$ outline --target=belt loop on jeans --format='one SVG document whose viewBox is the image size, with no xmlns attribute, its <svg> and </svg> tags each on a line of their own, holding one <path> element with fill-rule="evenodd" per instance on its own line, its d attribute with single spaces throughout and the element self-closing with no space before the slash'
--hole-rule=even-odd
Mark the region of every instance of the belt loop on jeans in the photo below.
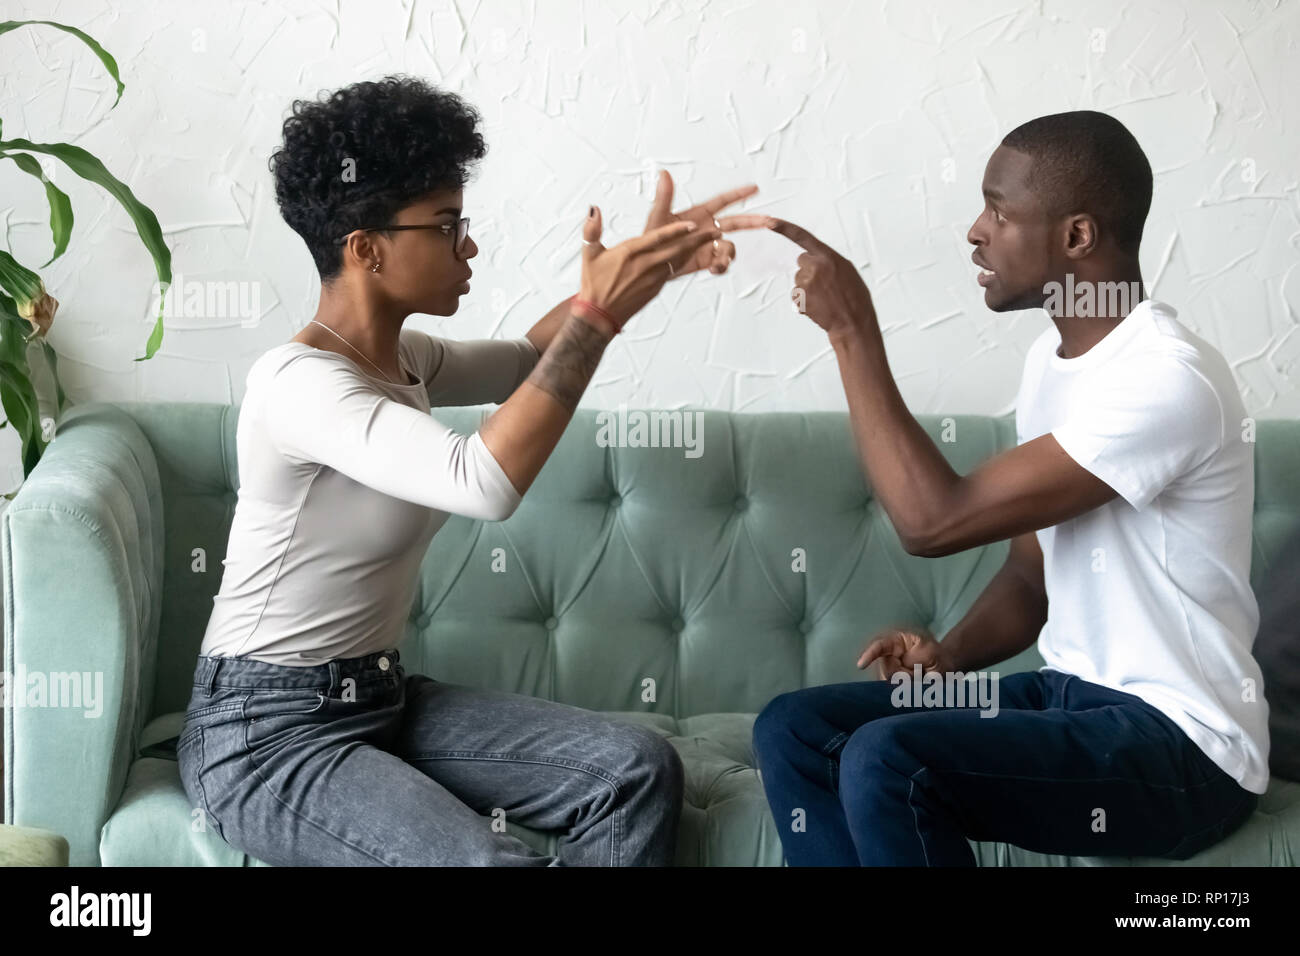
<svg viewBox="0 0 1300 956">
<path fill-rule="evenodd" d="M 213 687 L 218 670 L 221 658 L 217 657 L 206 657 L 204 666 L 206 670 L 203 680 L 204 696 L 211 697 L 213 693 Z"/>
<path fill-rule="evenodd" d="M 338 660 L 331 660 L 328 662 L 330 678 L 330 685 L 327 693 L 331 696 L 335 696 L 337 692 L 341 689 L 341 667 Z"/>
</svg>

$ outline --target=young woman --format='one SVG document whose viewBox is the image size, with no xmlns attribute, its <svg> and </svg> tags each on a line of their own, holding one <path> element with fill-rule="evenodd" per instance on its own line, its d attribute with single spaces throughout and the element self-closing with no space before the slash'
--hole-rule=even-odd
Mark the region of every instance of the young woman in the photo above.
<svg viewBox="0 0 1300 956">
<path fill-rule="evenodd" d="M 350 85 L 314 102 L 296 102 L 271 162 L 281 214 L 309 247 L 323 283 L 316 315 L 293 340 L 269 349 L 250 369 L 237 432 L 240 486 L 220 591 L 202 644 L 178 755 L 186 793 L 225 842 L 272 865 L 667 865 L 673 857 L 684 782 L 680 760 L 665 739 L 649 729 L 561 703 L 463 686 L 404 671 L 397 651 L 429 540 L 452 513 L 495 522 L 510 517 L 557 444 L 612 337 L 673 277 L 701 269 L 724 272 L 735 253 L 722 231 L 765 225 L 765 216 L 714 217 L 722 208 L 757 190 L 746 186 L 677 215 L 670 213 L 671 181 L 664 173 L 645 234 L 607 249 L 601 244 L 601 213 L 592 206 L 584 225 L 580 289 L 517 340 L 450 341 L 402 327 L 412 313 L 452 315 L 467 292 L 476 245 L 461 214 L 468 166 L 486 153 L 475 110 L 457 97 L 409 77 Z M 434 405 L 501 404 L 474 435 L 456 434 L 429 414 Z M 495 824 L 500 816 L 537 829 L 563 831 L 556 858 L 539 854 Z"/>
</svg>

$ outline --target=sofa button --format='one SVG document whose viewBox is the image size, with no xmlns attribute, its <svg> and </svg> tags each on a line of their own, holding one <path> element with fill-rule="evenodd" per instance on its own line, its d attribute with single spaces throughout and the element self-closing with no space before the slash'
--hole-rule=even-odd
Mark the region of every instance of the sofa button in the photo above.
<svg viewBox="0 0 1300 956">
<path fill-rule="evenodd" d="M 679 617 L 675 617 L 671 625 L 674 632 L 678 632 L 683 631 L 685 623 L 683 619 Z"/>
<path fill-rule="evenodd" d="M 614 495 L 609 502 L 609 506 L 612 508 L 619 508 L 622 503 L 622 498 L 618 495 Z"/>
<path fill-rule="evenodd" d="M 801 621 L 799 624 L 799 629 L 801 633 L 805 635 L 809 633 L 812 628 L 812 626 L 809 622 L 805 621 Z"/>
<path fill-rule="evenodd" d="M 748 508 L 748 500 L 743 497 L 737 497 L 734 504 L 735 510 L 743 512 Z"/>
<path fill-rule="evenodd" d="M 421 613 L 415 620 L 416 627 L 422 630 L 428 627 L 432 618 L 426 613 Z"/>
<path fill-rule="evenodd" d="M 547 618 L 545 622 L 545 627 L 549 630 L 553 630 L 557 627 L 558 623 L 557 619 L 553 616 Z"/>
</svg>

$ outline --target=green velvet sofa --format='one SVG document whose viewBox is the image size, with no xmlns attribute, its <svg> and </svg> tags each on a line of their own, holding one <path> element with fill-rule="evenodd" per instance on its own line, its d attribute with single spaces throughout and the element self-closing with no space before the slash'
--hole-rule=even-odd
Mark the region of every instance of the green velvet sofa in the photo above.
<svg viewBox="0 0 1300 956">
<path fill-rule="evenodd" d="M 775 695 L 798 687 L 867 677 L 853 666 L 867 636 L 892 623 L 923 623 L 940 636 L 959 620 L 1006 557 L 1006 542 L 938 559 L 909 556 L 865 483 L 844 412 L 737 414 L 700 409 L 703 445 L 691 451 L 665 428 L 662 447 L 610 447 L 596 410 L 581 409 L 517 513 L 499 524 L 452 517 L 430 545 L 401 651 L 407 671 L 563 701 L 647 724 L 669 739 L 682 756 L 688 777 L 676 856 L 678 865 L 781 865 L 781 845 L 754 766 L 750 734 L 756 713 Z M 69 707 L 14 707 L 6 724 L 4 820 L 65 836 L 74 865 L 261 865 L 201 826 L 182 789 L 174 760 L 141 752 L 180 731 L 197 651 L 220 579 L 238 482 L 235 405 L 137 402 L 85 404 L 69 410 L 52 445 L 0 520 L 7 673 L 103 673 L 99 716 Z M 1044 856 L 1000 843 L 972 843 L 981 865 L 1294 865 L 1300 842 L 1300 784 L 1275 778 L 1252 820 L 1230 837 L 1188 861 Z M 1300 422 L 1279 420 L 1258 425 L 1253 584 L 1300 520 Z M 920 419 L 955 468 L 964 473 L 1015 441 L 1013 417 L 931 416 Z M 490 408 L 442 408 L 434 414 L 459 431 L 472 432 Z M 993 669 L 1005 674 L 1041 666 L 1033 647 Z M 507 826 L 539 850 L 554 846 L 555 835 Z"/>
</svg>

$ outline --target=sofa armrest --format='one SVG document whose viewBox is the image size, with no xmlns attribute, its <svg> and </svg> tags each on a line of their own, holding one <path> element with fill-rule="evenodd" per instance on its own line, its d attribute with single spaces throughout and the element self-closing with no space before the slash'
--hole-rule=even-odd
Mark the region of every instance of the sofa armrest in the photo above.
<svg viewBox="0 0 1300 956">
<path fill-rule="evenodd" d="M 4 823 L 53 830 L 68 839 L 71 865 L 99 865 L 99 831 L 119 800 L 152 696 L 162 589 L 163 509 L 157 464 L 149 442 L 129 414 L 111 404 L 95 403 L 70 408 L 42 459 L 0 519 L 0 563 L 4 606 L 6 693 Z"/>
</svg>

